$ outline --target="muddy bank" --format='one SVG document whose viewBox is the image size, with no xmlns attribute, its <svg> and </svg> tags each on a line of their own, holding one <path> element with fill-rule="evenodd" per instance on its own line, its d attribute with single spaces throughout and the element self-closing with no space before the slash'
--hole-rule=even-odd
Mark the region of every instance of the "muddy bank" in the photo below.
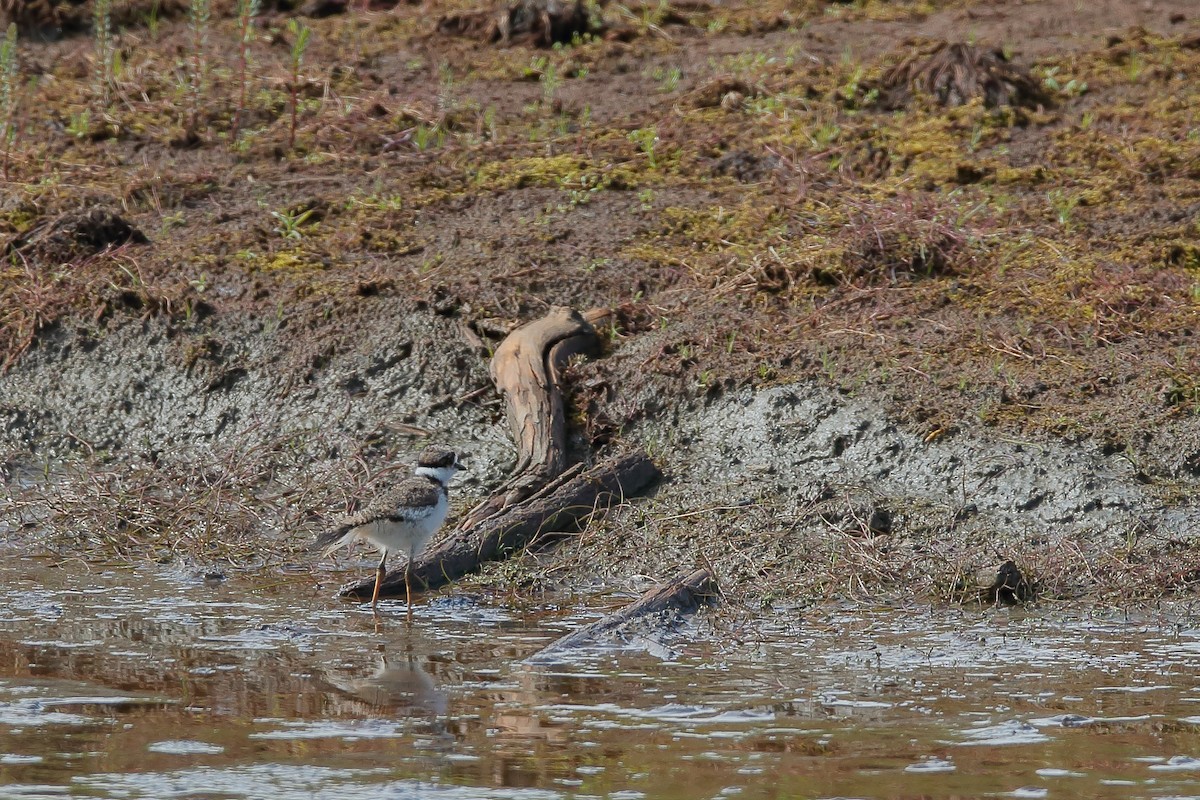
<svg viewBox="0 0 1200 800">
<path fill-rule="evenodd" d="M 490 385 L 485 361 L 469 348 L 453 320 L 391 304 L 378 304 L 335 321 L 286 318 L 223 318 L 215 324 L 174 325 L 156 321 L 122 326 L 95 335 L 62 327 L 43 335 L 18 368 L 4 378 L 4 445 L 29 448 L 52 458 L 80 448 L 117 457 L 159 458 L 225 442 L 249 450 L 301 432 L 310 444 L 324 436 L 353 436 L 365 441 L 406 426 L 454 441 L 496 442 L 506 437 L 493 429 L 493 412 L 458 399 Z"/>
<path fill-rule="evenodd" d="M 1196 481 L 1151 481 L 1126 454 L 1106 452 L 1100 444 L 1016 439 L 981 426 L 930 439 L 887 415 L 878 402 L 811 383 L 742 391 L 641 431 L 649 447 L 677 468 L 651 508 L 629 516 L 642 548 L 610 549 L 609 543 L 593 539 L 583 562 L 594 564 L 621 558 L 621 569 L 644 570 L 642 553 L 653 552 L 656 571 L 676 562 L 721 564 L 732 584 L 754 596 L 866 596 L 877 590 L 954 597 L 957 587 L 985 583 L 1003 559 L 1015 558 L 1049 596 L 1119 596 L 1185 589 L 1197 579 L 1186 557 L 1200 528 Z"/>
<path fill-rule="evenodd" d="M 1001 560 L 1016 559 L 1046 597 L 1146 596 L 1186 589 L 1199 577 L 1179 556 L 1188 552 L 1200 527 L 1195 480 L 1151 481 L 1127 455 L 1090 442 L 1022 441 L 979 426 L 932 438 L 889 416 L 881 401 L 808 382 L 738 390 L 719 398 L 672 406 L 623 430 L 619 442 L 646 446 L 668 477 L 650 500 L 632 502 L 559 547 L 491 568 L 481 580 L 547 588 L 569 584 L 632 587 L 685 566 L 711 564 L 727 596 L 741 602 L 888 595 L 960 598 L 987 582 Z M 285 326 L 214 319 L 187 329 L 132 324 L 86 343 L 64 330 L 48 335 L 4 378 L 0 419 L 13 502 L 5 510 L 11 536 L 25 523 L 38 523 L 30 540 L 52 549 L 84 545 L 100 555 L 116 541 L 124 554 L 239 567 L 310 559 L 302 548 L 327 521 L 368 498 L 429 439 L 469 451 L 471 472 L 458 491 L 459 509 L 498 483 L 511 467 L 513 448 L 487 380 L 485 357 L 461 333 L 457 321 L 425 311 L 396 309 L 297 338 Z M 29 468 L 36 463 L 53 465 L 49 482 Z M 197 511 L 188 496 L 198 493 L 212 504 Z M 577 456 L 591 450 L 576 437 Z M 321 341 L 322 359 L 309 353 Z"/>
<path fill-rule="evenodd" d="M 349 321 L 313 321 L 300 333 L 295 319 L 225 319 L 180 326 L 154 321 L 121 325 L 99 337 L 60 328 L 43 336 L 18 367 L 0 379 L 0 436 L 12 501 L 9 527 L 37 520 L 36 537 L 52 548 L 115 549 L 132 557 L 182 558 L 194 562 L 276 562 L 297 550 L 301 559 L 313 533 L 334 518 L 366 501 L 430 441 L 470 452 L 471 471 L 460 479 L 460 498 L 470 498 L 507 473 L 515 454 L 498 406 L 476 390 L 490 385 L 485 363 L 459 334 L 454 320 L 395 307 Z"/>
</svg>

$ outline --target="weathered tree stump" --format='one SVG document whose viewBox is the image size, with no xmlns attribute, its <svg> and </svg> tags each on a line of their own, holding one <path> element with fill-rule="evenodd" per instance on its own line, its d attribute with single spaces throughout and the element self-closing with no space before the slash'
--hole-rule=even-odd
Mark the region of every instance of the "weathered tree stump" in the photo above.
<svg viewBox="0 0 1200 800">
<path fill-rule="evenodd" d="M 566 417 L 560 385 L 560 373 L 572 355 L 596 352 L 600 343 L 589 320 L 572 309 L 555 307 L 545 317 L 514 330 L 497 348 L 490 365 L 490 373 L 499 393 L 505 398 L 510 431 L 519 453 L 519 458 L 508 481 L 490 497 L 467 513 L 459 525 L 460 530 L 469 530 L 484 520 L 530 497 L 562 473 L 566 465 Z"/>
<path fill-rule="evenodd" d="M 683 614 L 693 611 L 700 606 L 711 602 L 718 594 L 717 584 L 711 571 L 706 568 L 688 572 L 681 572 L 669 581 L 653 588 L 633 603 L 586 626 L 561 637 L 526 660 L 531 663 L 555 661 L 567 651 L 593 643 L 636 620 L 643 617 L 668 612 Z"/>
<path fill-rule="evenodd" d="M 479 569 L 485 562 L 502 559 L 555 533 L 579 531 L 592 517 L 657 481 L 662 476 L 648 456 L 639 452 L 610 459 L 586 471 L 581 464 L 567 469 L 565 411 L 560 386 L 560 372 L 572 355 L 596 350 L 599 342 L 590 321 L 602 318 L 608 312 L 598 311 L 583 315 L 571 309 L 554 308 L 547 316 L 514 330 L 498 347 L 489 368 L 494 382 L 506 401 L 509 426 L 520 455 L 511 477 L 493 494 L 466 514 L 454 534 L 413 562 L 412 584 L 425 589 L 441 587 Z M 388 575 L 380 586 L 380 597 L 404 593 L 403 569 Z M 340 592 L 343 597 L 362 598 L 372 596 L 373 579 L 345 585 Z"/>
</svg>

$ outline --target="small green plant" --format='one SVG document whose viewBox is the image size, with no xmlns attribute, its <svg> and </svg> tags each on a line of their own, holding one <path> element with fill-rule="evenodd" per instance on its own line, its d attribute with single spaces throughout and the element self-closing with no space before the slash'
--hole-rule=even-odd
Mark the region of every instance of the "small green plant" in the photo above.
<svg viewBox="0 0 1200 800">
<path fill-rule="evenodd" d="M 445 134 L 444 130 L 437 124 L 431 125 L 420 123 L 413 128 L 411 134 L 411 141 L 414 148 L 419 151 L 424 151 L 435 148 L 440 148 L 444 142 Z"/>
<path fill-rule="evenodd" d="M 983 140 L 984 134 L 984 127 L 978 124 L 973 128 L 971 138 L 968 145 L 968 152 L 974 153 L 977 152 Z"/>
<path fill-rule="evenodd" d="M 67 128 L 67 132 L 76 138 L 83 138 L 89 135 L 91 128 L 91 115 L 89 109 L 83 108 L 71 114 Z"/>
<path fill-rule="evenodd" d="M 656 151 L 659 140 L 656 128 L 649 127 L 632 130 L 627 136 L 630 141 L 636 144 L 647 157 L 649 165 L 653 170 L 658 167 Z"/>
<path fill-rule="evenodd" d="M 819 147 L 825 147 L 833 143 L 840 135 L 841 131 L 840 127 L 836 123 L 831 121 L 823 124 L 816 128 L 810 136 L 812 143 Z"/>
<path fill-rule="evenodd" d="M 145 18 L 147 29 L 151 39 L 157 41 L 159 34 L 160 27 L 159 10 L 159 1 L 155 0 Z"/>
<path fill-rule="evenodd" d="M 291 79 L 289 83 L 290 118 L 288 150 L 293 150 L 295 145 L 295 136 L 297 125 L 297 102 L 300 78 L 300 70 L 305 52 L 311 35 L 311 29 L 293 18 L 287 21 L 287 29 L 293 38 L 293 42 L 290 53 Z"/>
<path fill-rule="evenodd" d="M 653 70 L 652 76 L 659 84 L 660 91 L 664 93 L 672 93 L 677 89 L 682 76 L 681 70 L 677 67 L 672 67 L 665 69 L 658 67 Z"/>
<path fill-rule="evenodd" d="M 821 365 L 821 372 L 829 383 L 835 383 L 837 376 L 837 367 L 836 360 L 832 352 L 826 349 L 822 348 L 819 354 Z"/>
<path fill-rule="evenodd" d="M 565 176 L 559 179 L 560 187 L 567 190 L 569 203 L 571 207 L 585 205 L 591 201 L 593 195 L 604 188 L 604 180 L 599 174 L 585 173 L 577 176 Z"/>
<path fill-rule="evenodd" d="M 1049 192 L 1048 197 L 1052 208 L 1055 214 L 1056 221 L 1061 225 L 1066 226 L 1070 224 L 1072 214 L 1075 208 L 1079 203 L 1079 197 L 1070 194 L 1062 190 L 1055 190 Z"/>
<path fill-rule="evenodd" d="M 860 107 L 868 107 L 874 104 L 878 97 L 879 91 L 876 87 L 870 89 L 860 95 L 863 79 L 865 75 L 865 68 L 859 64 L 848 78 L 838 89 L 838 93 L 846 104 Z"/>
<path fill-rule="evenodd" d="M 168 233 L 172 228 L 182 226 L 185 220 L 184 212 L 180 211 L 171 214 L 167 214 L 163 216 L 160 222 L 160 233 L 164 235 Z"/>
<path fill-rule="evenodd" d="M 1137 53 L 1133 53 L 1129 58 L 1124 67 L 1125 74 L 1130 81 L 1137 81 L 1145 71 L 1145 62 L 1142 56 Z"/>
<path fill-rule="evenodd" d="M 260 10 L 260 0 L 238 0 L 237 8 L 238 30 L 238 96 L 236 105 L 231 138 L 236 143 L 239 139 L 239 134 L 243 115 L 246 107 L 249 81 L 249 47 L 254 38 L 254 21 Z"/>
<path fill-rule="evenodd" d="M 188 63 L 188 119 L 185 126 L 191 134 L 195 132 L 199 123 L 201 103 L 206 87 L 208 68 L 206 50 L 208 31 L 211 15 L 210 0 L 190 0 L 188 19 L 189 35 L 191 51 Z"/>
<path fill-rule="evenodd" d="M 1060 68 L 1056 66 L 1046 69 L 1043 75 L 1042 84 L 1043 88 L 1072 97 L 1079 96 L 1086 93 L 1088 87 L 1086 83 L 1072 78 L 1064 84 L 1059 81 L 1058 76 Z"/>
<path fill-rule="evenodd" d="M 1200 414 L 1200 383 L 1197 383 L 1195 376 L 1188 373 L 1179 373 L 1170 376 L 1170 384 L 1164 391 L 1164 400 L 1167 406 L 1182 408 L 1193 414 Z"/>
<path fill-rule="evenodd" d="M 618 10 L 627 18 L 638 23 L 643 31 L 653 31 L 662 35 L 661 25 L 665 20 L 670 9 L 667 0 L 658 0 L 657 5 L 647 1 L 641 5 L 640 16 L 624 4 L 618 5 Z"/>
<path fill-rule="evenodd" d="M 483 111 L 482 120 L 482 125 L 488 139 L 494 142 L 498 140 L 498 132 L 497 125 L 496 110 L 494 106 L 489 106 Z"/>
<path fill-rule="evenodd" d="M 542 89 L 542 106 L 548 108 L 553 105 L 556 94 L 562 83 L 562 78 L 556 65 L 546 56 L 537 56 L 531 60 L 530 65 L 525 72 L 529 75 L 536 75 Z"/>
<path fill-rule="evenodd" d="M 264 132 L 263 128 L 255 129 L 248 128 L 241 131 L 236 138 L 231 143 L 233 150 L 240 155 L 244 155 L 250 152 L 253 147 L 255 142 L 260 139 Z"/>
<path fill-rule="evenodd" d="M 293 212 L 287 211 L 283 212 L 271 211 L 271 215 L 279 223 L 273 230 L 286 239 L 301 239 L 303 234 L 300 228 L 313 214 L 313 210 L 309 209 L 301 212 Z"/>
<path fill-rule="evenodd" d="M 439 90 L 437 100 L 439 113 L 444 117 L 452 115 L 458 107 L 459 102 L 457 94 L 455 73 L 450 64 L 444 61 L 439 64 L 438 70 L 439 78 Z"/>
<path fill-rule="evenodd" d="M 1080 125 L 1081 130 L 1087 131 L 1093 126 L 1095 119 L 1095 112 L 1089 111 L 1083 114 L 1081 118 Z"/>
<path fill-rule="evenodd" d="M 95 65 L 93 77 L 93 98 L 100 113 L 106 112 L 109 106 L 110 96 L 114 80 L 114 48 L 111 18 L 112 0 L 94 0 L 93 13 L 93 29 L 95 49 Z"/>
<path fill-rule="evenodd" d="M 3 177 L 6 182 L 9 178 L 9 166 L 11 153 L 16 137 L 17 127 L 15 123 L 17 102 L 16 86 L 19 69 L 17 49 L 17 28 L 15 23 L 10 23 L 5 38 L 0 44 L 0 144 L 3 148 Z"/>
</svg>

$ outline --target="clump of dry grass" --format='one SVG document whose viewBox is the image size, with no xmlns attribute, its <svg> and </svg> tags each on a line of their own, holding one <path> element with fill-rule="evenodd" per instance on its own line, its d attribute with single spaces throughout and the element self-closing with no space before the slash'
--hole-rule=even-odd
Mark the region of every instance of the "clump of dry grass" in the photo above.
<svg viewBox="0 0 1200 800">
<path fill-rule="evenodd" d="M 9 504 L 0 509 L 0 526 L 29 532 L 46 549 L 94 558 L 219 563 L 246 566 L 308 558 L 311 535 L 358 504 L 358 499 L 371 496 L 402 467 L 380 465 L 389 461 L 322 432 L 290 434 L 248 449 L 193 450 L 176 459 L 157 452 L 122 458 L 105 458 L 93 451 L 31 477 L 28 469 L 12 468 L 23 475 L 20 487 L 13 485 Z M 349 458 L 327 460 L 316 456 L 350 449 Z"/>
<path fill-rule="evenodd" d="M 147 244 L 149 240 L 143 233 L 113 211 L 99 205 L 77 211 L 71 211 L 37 225 L 8 243 L 4 248 L 5 253 L 16 253 L 24 258 L 44 264 L 63 264 L 75 259 L 85 258 L 128 244 Z"/>
<path fill-rule="evenodd" d="M 931 48 L 912 53 L 885 73 L 881 81 L 880 94 L 883 107 L 890 109 L 902 108 L 911 102 L 915 93 L 925 93 L 944 106 L 963 105 L 979 97 L 987 107 L 1010 106 L 1031 108 L 1046 107 L 1051 103 L 1037 80 L 1026 71 L 1012 64 L 1002 51 L 977 47 L 969 44 L 939 42 Z"/>
<path fill-rule="evenodd" d="M 574 38 L 599 31 L 582 0 L 571 3 L 540 0 L 521 0 L 496 10 L 485 10 L 447 15 L 438 20 L 437 29 L 441 34 L 468 37 L 505 46 L 520 44 L 537 47 L 550 47 L 556 44 L 570 43 Z"/>
<path fill-rule="evenodd" d="M 900 281 L 961 273 L 974 263 L 983 230 L 975 221 L 976 212 L 948 204 L 933 196 L 922 194 L 902 194 L 887 201 L 855 205 L 849 215 L 850 219 L 834 240 L 841 254 L 838 269 L 832 273 L 819 268 L 814 277 L 827 282 L 875 285 L 896 283 Z"/>
</svg>

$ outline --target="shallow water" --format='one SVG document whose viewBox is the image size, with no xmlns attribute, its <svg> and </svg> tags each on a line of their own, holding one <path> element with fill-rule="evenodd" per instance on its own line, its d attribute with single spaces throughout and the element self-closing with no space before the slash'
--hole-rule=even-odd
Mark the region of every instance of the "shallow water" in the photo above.
<svg viewBox="0 0 1200 800">
<path fill-rule="evenodd" d="M 197 577 L 5 557 L 0 576 L 0 798 L 462 798 L 1075 797 L 1200 797 L 1200 628 L 1154 622 L 989 609 L 865 608 L 774 615 L 763 627 L 700 622 L 690 631 L 619 650 L 592 651 L 566 663 L 530 665 L 523 659 L 617 598 L 593 598 L 515 608 L 500 601 L 444 594 L 419 605 L 410 628 L 400 605 L 386 604 L 381 630 L 363 608 L 330 598 L 335 579 L 318 588 L 309 574 L 206 583 Z"/>
</svg>

